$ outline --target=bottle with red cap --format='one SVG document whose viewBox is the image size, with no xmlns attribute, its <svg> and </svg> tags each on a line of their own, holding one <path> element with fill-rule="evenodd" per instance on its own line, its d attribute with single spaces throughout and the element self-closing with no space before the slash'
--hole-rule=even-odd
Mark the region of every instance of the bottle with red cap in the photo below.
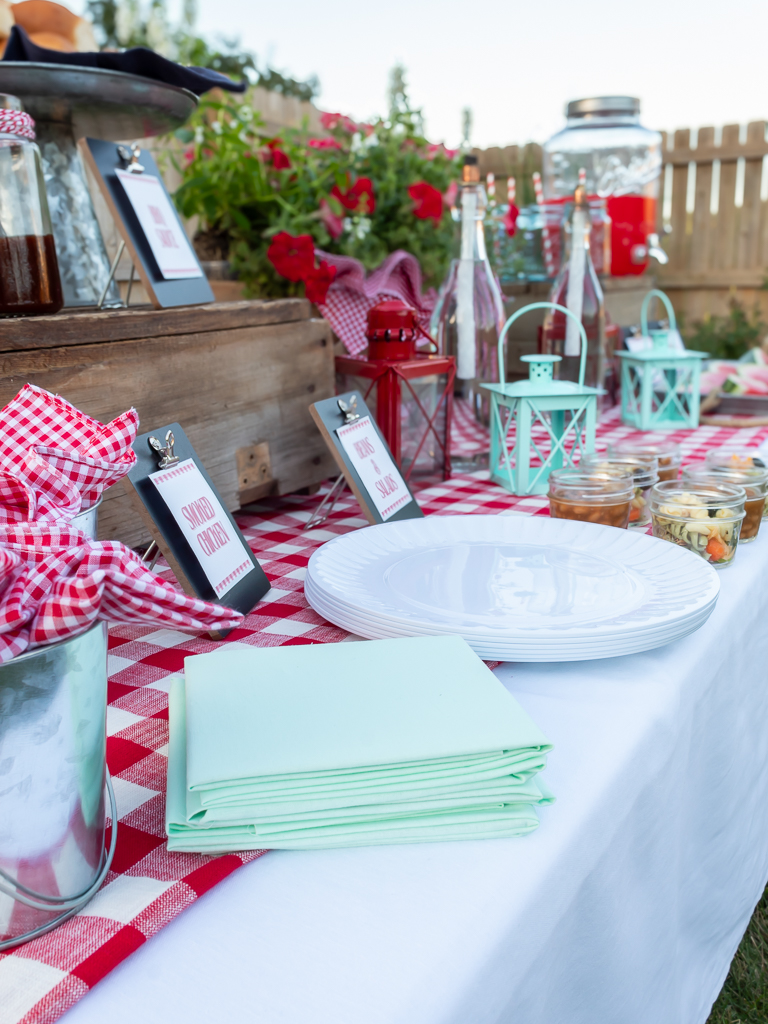
<svg viewBox="0 0 768 1024">
<path fill-rule="evenodd" d="M 448 275 L 441 288 L 439 299 L 432 316 L 431 328 L 441 354 L 456 356 L 456 372 L 461 394 L 470 400 L 477 418 L 486 422 L 488 413 L 487 398 L 478 385 L 482 381 L 497 380 L 496 356 L 498 339 L 505 318 L 503 300 L 498 282 L 488 259 L 484 229 L 487 201 L 476 156 L 467 155 L 464 159 L 460 189 L 461 245 L 459 258 L 453 260 Z"/>
</svg>

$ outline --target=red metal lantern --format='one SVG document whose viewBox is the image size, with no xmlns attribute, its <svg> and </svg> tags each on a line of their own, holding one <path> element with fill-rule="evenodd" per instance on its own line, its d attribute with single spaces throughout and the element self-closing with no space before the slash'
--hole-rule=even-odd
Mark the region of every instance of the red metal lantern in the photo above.
<svg viewBox="0 0 768 1024">
<path fill-rule="evenodd" d="M 356 389 L 363 394 L 406 480 L 442 473 L 444 480 L 451 475 L 450 438 L 455 362 L 454 358 L 419 351 L 416 343 L 421 335 L 436 349 L 433 341 L 420 325 L 414 310 L 399 300 L 385 300 L 369 309 L 366 336 L 369 343 L 367 359 L 345 356 L 336 356 L 337 381 L 340 392 Z"/>
</svg>

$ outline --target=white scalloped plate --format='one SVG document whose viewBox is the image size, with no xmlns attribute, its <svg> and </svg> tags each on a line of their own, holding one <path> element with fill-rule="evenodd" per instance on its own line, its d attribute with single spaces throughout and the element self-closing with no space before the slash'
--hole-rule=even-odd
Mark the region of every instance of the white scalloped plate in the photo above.
<svg viewBox="0 0 768 1024">
<path fill-rule="evenodd" d="M 546 661 L 598 658 L 650 649 L 685 635 L 699 627 L 711 613 L 719 591 L 718 574 L 698 556 L 659 539 L 589 523 L 532 517 L 468 516 L 435 517 L 384 524 L 347 534 L 329 542 L 312 554 L 307 573 L 306 595 L 313 608 L 334 623 L 366 637 L 450 633 L 462 635 L 485 658 Z"/>
</svg>

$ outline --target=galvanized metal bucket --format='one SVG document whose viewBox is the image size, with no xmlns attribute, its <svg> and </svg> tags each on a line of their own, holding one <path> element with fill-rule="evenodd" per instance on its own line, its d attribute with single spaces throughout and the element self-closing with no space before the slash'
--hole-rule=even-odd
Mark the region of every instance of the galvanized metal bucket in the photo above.
<svg viewBox="0 0 768 1024">
<path fill-rule="evenodd" d="M 97 541 L 97 525 L 98 511 L 103 499 L 101 497 L 95 504 L 77 514 L 71 521 L 72 527 L 82 531 L 90 540 Z"/>
<path fill-rule="evenodd" d="M 117 815 L 113 791 L 106 768 L 107 624 L 98 621 L 86 632 L 59 643 L 33 649 L 0 666 L 0 950 L 11 948 L 50 930 L 83 907 L 99 888 L 109 869 L 115 849 Z M 105 851 L 105 783 L 109 797 L 112 826 L 110 849 Z"/>
</svg>

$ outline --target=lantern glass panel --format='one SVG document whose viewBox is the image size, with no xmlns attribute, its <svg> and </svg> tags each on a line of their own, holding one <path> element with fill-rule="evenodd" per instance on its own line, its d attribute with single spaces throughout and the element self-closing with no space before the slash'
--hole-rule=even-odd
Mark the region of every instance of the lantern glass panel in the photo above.
<svg viewBox="0 0 768 1024">
<path fill-rule="evenodd" d="M 447 445 L 447 402 L 444 396 L 448 380 L 447 373 L 439 373 L 400 381 L 400 457 L 393 451 L 400 468 L 409 481 L 413 481 L 442 475 L 445 467 L 445 449 Z M 375 419 L 378 405 L 377 382 L 354 374 L 336 373 L 337 394 L 357 389 L 365 398 L 366 403 Z M 434 430 L 428 428 L 431 419 Z"/>
</svg>

